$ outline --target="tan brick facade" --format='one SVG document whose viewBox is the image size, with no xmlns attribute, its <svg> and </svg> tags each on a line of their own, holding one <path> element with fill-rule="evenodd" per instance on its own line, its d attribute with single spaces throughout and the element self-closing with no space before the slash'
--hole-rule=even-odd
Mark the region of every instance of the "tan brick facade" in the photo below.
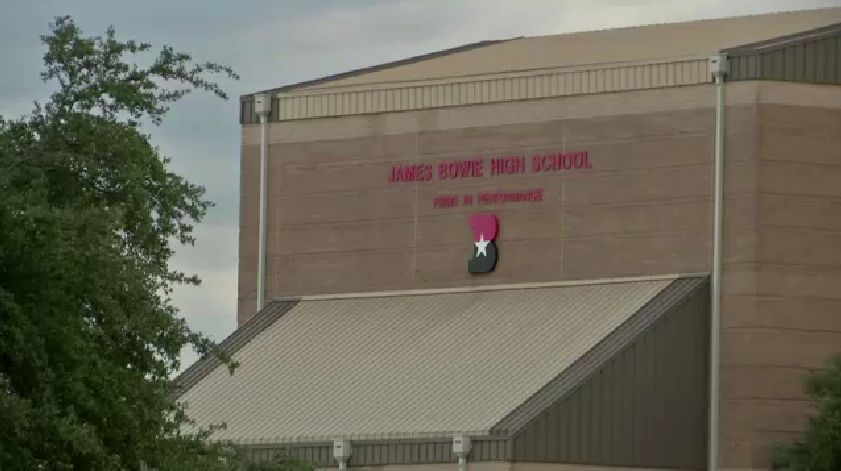
<svg viewBox="0 0 841 471">
<path fill-rule="evenodd" d="M 271 128 L 267 297 L 305 294 L 606 277 L 656 273 L 708 271 L 711 167 L 712 91 L 708 86 L 666 91 L 679 100 L 695 101 L 679 109 L 657 109 L 658 92 L 630 93 L 628 113 L 615 116 L 614 103 L 596 96 L 395 114 L 348 117 L 273 124 Z M 566 151 L 588 150 L 592 168 L 545 174 L 526 173 L 486 177 L 416 183 L 388 183 L 389 167 L 402 163 L 439 163 L 446 160 Z M 250 317 L 254 297 L 257 213 L 258 142 L 247 126 L 244 134 L 243 167 L 240 320 Z M 496 272 L 483 277 L 471 277 L 465 268 L 472 241 L 466 217 L 476 211 L 493 211 L 501 217 L 500 262 Z M 436 209 L 432 203 L 436 196 L 498 190 L 514 190 L 543 189 L 542 201 Z M 483 125 L 474 119 L 477 114 L 494 116 Z M 335 138 L 334 128 L 343 127 L 346 137 Z M 536 109 L 544 118 L 533 121 Z"/>
<path fill-rule="evenodd" d="M 715 92 L 711 84 L 689 87 L 490 104 L 476 106 L 271 123 L 270 138 L 267 300 L 277 296 L 597 278 L 710 271 Z M 802 428 L 808 406 L 799 383 L 804 373 L 841 349 L 841 119 L 841 91 L 837 87 L 747 82 L 728 85 L 725 250 L 722 344 L 721 465 L 730 468 L 762 468 L 769 464 L 768 444 L 791 437 Z M 417 183 L 388 183 L 389 169 L 395 164 L 430 163 L 477 157 L 487 159 L 501 156 L 576 150 L 587 151 L 593 168 L 543 174 L 533 173 Z M 259 126 L 243 126 L 239 302 L 240 323 L 254 315 L 258 218 Z M 467 217 L 478 210 L 500 215 L 499 260 L 495 273 L 471 277 L 466 266 L 472 243 Z M 437 195 L 543 189 L 542 201 L 436 209 L 432 202 Z"/>
<path fill-rule="evenodd" d="M 841 212 L 841 134 L 841 91 L 837 87 L 788 84 L 767 84 L 759 86 L 754 123 L 758 153 L 754 167 L 755 200 L 753 253 L 733 260 L 726 267 L 723 305 L 722 372 L 722 450 L 727 464 L 737 467 L 766 467 L 769 463 L 769 446 L 791 439 L 804 426 L 809 404 L 802 389 L 803 374 L 810 369 L 822 366 L 828 357 L 841 352 L 841 236 L 838 219 Z M 737 224 L 729 214 L 728 223 L 733 226 Z"/>
</svg>

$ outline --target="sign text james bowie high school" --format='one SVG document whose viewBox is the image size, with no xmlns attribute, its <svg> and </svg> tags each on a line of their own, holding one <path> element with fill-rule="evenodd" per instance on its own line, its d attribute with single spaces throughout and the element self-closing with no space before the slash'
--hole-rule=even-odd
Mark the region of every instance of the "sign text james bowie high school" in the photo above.
<svg viewBox="0 0 841 471">
<path fill-rule="evenodd" d="M 589 151 L 565 151 L 535 154 L 528 157 L 524 155 L 515 155 L 500 157 L 474 158 L 442 161 L 436 164 L 426 163 L 398 164 L 391 167 L 388 176 L 389 183 L 393 184 L 437 181 L 448 181 L 531 173 L 556 173 L 570 171 L 592 169 Z M 487 204 L 542 201 L 543 188 L 514 191 L 486 191 L 476 194 L 452 195 L 440 195 L 433 198 L 433 206 L 438 209 L 473 205 L 474 201 L 480 204 Z"/>
<path fill-rule="evenodd" d="M 432 181 L 437 176 L 437 180 L 451 180 L 469 178 L 484 177 L 486 173 L 490 176 L 520 174 L 528 172 L 537 173 L 556 172 L 592 168 L 588 151 L 574 151 L 532 155 L 527 164 L 527 157 L 523 155 L 489 158 L 477 158 L 442 161 L 436 165 L 430 164 L 404 164 L 392 166 L 389 175 L 389 183 L 407 182 L 421 182 Z M 487 166 L 486 161 L 491 162 Z"/>
</svg>

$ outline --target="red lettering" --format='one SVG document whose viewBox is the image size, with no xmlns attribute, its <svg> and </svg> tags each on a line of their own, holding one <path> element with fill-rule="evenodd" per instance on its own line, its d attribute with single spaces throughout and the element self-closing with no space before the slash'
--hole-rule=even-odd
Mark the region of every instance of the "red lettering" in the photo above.
<svg viewBox="0 0 841 471">
<path fill-rule="evenodd" d="M 438 196 L 434 197 L 433 202 L 434 208 L 439 209 L 449 208 L 453 207 L 458 206 L 458 197 L 449 195 L 447 196 Z"/>
<path fill-rule="evenodd" d="M 535 154 L 531 156 L 530 171 L 534 173 L 559 172 L 564 170 L 577 169 L 591 169 L 592 165 L 588 151 L 573 151 L 571 152 L 559 152 L 543 154 Z M 451 180 L 484 177 L 485 161 L 482 157 L 473 159 L 449 160 L 437 163 L 437 173 L 440 180 Z M 430 181 L 435 178 L 436 168 L 431 164 L 407 164 L 393 166 L 389 169 L 388 182 L 392 183 L 401 182 L 421 182 Z M 521 155 L 511 155 L 490 159 L 490 176 L 521 174 L 527 171 L 527 156 Z"/>
<path fill-rule="evenodd" d="M 471 168 L 471 162 L 467 161 L 460 161 L 457 166 L 458 170 L 458 177 L 461 178 L 465 178 L 468 174 Z"/>
<path fill-rule="evenodd" d="M 431 180 L 432 176 L 432 166 L 428 164 L 420 166 L 420 170 L 419 174 L 418 181 L 427 181 Z"/>
<path fill-rule="evenodd" d="M 402 165 L 392 166 L 390 170 L 388 181 L 392 183 L 401 182 L 428 181 L 432 179 L 432 166 L 429 164 L 411 164 L 409 165 Z"/>
<path fill-rule="evenodd" d="M 544 191 L 543 189 L 532 189 L 534 190 L 514 191 L 507 192 L 503 191 L 483 192 L 478 193 L 478 199 L 480 204 L 490 204 L 515 202 L 538 202 L 543 201 Z"/>
<path fill-rule="evenodd" d="M 491 175 L 496 175 L 503 174 L 507 173 L 507 163 L 510 158 L 496 158 L 491 160 Z"/>
<path fill-rule="evenodd" d="M 439 179 L 456 179 L 472 177 L 483 177 L 484 163 L 483 159 L 470 159 L 468 160 L 461 160 L 445 161 L 438 164 Z"/>
<path fill-rule="evenodd" d="M 492 175 L 525 173 L 525 157 L 521 156 L 510 156 L 508 157 L 499 158 L 491 160 L 492 168 Z"/>
<path fill-rule="evenodd" d="M 583 160 L 583 153 L 579 152 L 576 152 L 574 156 L 574 168 L 578 169 L 582 168 L 584 163 Z"/>
<path fill-rule="evenodd" d="M 475 159 L 473 162 L 473 177 L 482 177 L 483 175 L 483 167 L 484 161 L 481 159 Z"/>
<path fill-rule="evenodd" d="M 531 156 L 531 173 L 552 172 L 558 172 L 563 170 L 592 168 L 588 151 L 576 151 L 572 152 L 562 152 L 543 154 L 536 154 Z M 525 160 L 524 156 L 522 162 L 516 162 L 517 167 L 525 170 Z M 516 173 L 513 169 L 504 173 Z"/>
<path fill-rule="evenodd" d="M 571 169 L 573 164 L 573 161 L 571 153 L 566 152 L 564 153 L 563 154 L 563 161 L 562 168 L 566 170 Z"/>
</svg>

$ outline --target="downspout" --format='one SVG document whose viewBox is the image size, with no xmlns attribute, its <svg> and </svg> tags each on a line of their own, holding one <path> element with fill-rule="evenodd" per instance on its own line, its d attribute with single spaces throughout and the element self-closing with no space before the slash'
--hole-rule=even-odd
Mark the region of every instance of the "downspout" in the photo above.
<svg viewBox="0 0 841 471">
<path fill-rule="evenodd" d="M 452 448 L 453 454 L 457 456 L 458 460 L 458 471 L 467 471 L 467 457 L 470 453 L 471 449 L 471 440 L 469 436 L 465 435 L 455 435 L 453 438 L 453 444 Z"/>
<path fill-rule="evenodd" d="M 347 468 L 347 463 L 351 455 L 352 449 L 350 441 L 345 439 L 334 439 L 333 444 L 333 458 L 337 463 L 339 471 L 345 471 Z"/>
<path fill-rule="evenodd" d="M 259 199 L 258 256 L 257 290 L 256 313 L 264 308 L 266 266 L 267 188 L 268 135 L 268 116 L 271 111 L 271 97 L 267 94 L 259 94 L 254 97 L 255 111 L 258 115 L 261 129 L 260 154 L 260 176 Z"/>
<path fill-rule="evenodd" d="M 708 469 L 714 471 L 718 469 L 719 455 L 720 366 L 721 293 L 723 264 L 722 259 L 723 253 L 724 167 L 725 150 L 724 146 L 725 128 L 725 80 L 728 64 L 726 53 L 710 57 L 710 71 L 715 79 L 717 96 L 715 126 L 715 152 L 713 250 L 711 285 L 710 363 L 709 419 L 708 452 Z"/>
</svg>

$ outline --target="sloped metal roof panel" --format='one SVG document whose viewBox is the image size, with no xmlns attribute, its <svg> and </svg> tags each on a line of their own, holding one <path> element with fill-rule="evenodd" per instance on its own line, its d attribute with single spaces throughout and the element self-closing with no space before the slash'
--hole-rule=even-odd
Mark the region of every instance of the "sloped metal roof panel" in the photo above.
<svg viewBox="0 0 841 471">
<path fill-rule="evenodd" d="M 730 80 L 777 80 L 837 83 L 837 41 L 821 36 L 841 23 L 841 7 L 828 8 L 600 30 L 482 42 L 269 90 L 275 95 L 270 121 L 280 121 L 417 110 L 519 100 L 703 84 L 712 81 L 707 66 L 708 56 L 722 50 L 730 51 L 732 56 Z M 240 123 L 246 125 L 258 122 L 253 107 L 253 94 L 240 97 Z"/>
<path fill-rule="evenodd" d="M 267 327 L 271 325 L 295 305 L 298 301 L 291 300 L 272 303 L 239 328 L 231 335 L 219 344 L 219 349 L 232 354 L 236 352 Z M 176 392 L 188 390 L 212 371 L 221 365 L 221 361 L 215 355 L 209 354 L 207 356 L 191 365 L 175 380 Z"/>
<path fill-rule="evenodd" d="M 242 364 L 233 376 L 223 367 L 215 368 L 184 393 L 189 415 L 203 426 L 226 422 L 227 428 L 214 435 L 215 439 L 245 442 L 307 442 L 342 437 L 361 439 L 387 439 L 444 436 L 456 433 L 487 435 L 494 425 L 565 370 L 675 280 L 674 276 L 654 279 L 568 285 L 425 294 L 416 292 L 400 296 L 303 299 L 244 345 L 233 356 Z"/>
<path fill-rule="evenodd" d="M 800 34 L 744 46 L 727 51 L 730 56 L 730 72 L 727 79 L 732 81 L 747 80 L 770 80 L 822 84 L 841 84 L 841 23 Z"/>
<path fill-rule="evenodd" d="M 386 65 L 318 82 L 300 84 L 303 89 L 347 87 L 351 86 L 402 82 L 516 71 L 537 70 L 557 67 L 614 64 L 671 59 L 704 58 L 719 50 L 793 34 L 841 22 L 841 7 L 826 8 L 647 25 L 519 38 L 487 44 L 483 47 L 470 47 L 447 54 L 432 54 L 420 60 L 403 61 L 390 66 Z"/>
</svg>

